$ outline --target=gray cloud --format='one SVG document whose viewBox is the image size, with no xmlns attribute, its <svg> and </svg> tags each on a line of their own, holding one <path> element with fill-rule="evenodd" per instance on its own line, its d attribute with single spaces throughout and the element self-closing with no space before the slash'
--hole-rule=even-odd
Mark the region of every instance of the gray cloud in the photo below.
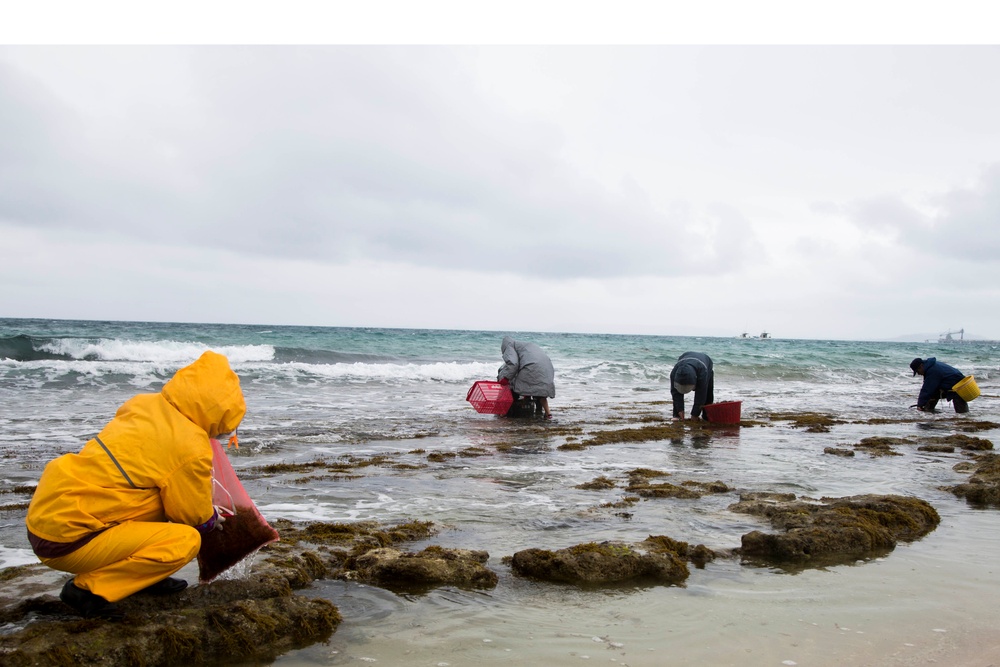
<svg viewBox="0 0 1000 667">
<path fill-rule="evenodd" d="M 888 231 L 894 234 L 898 242 L 930 255 L 941 255 L 988 263 L 1000 262 L 1000 164 L 994 164 L 984 168 L 977 183 L 928 197 L 924 206 L 919 208 L 898 197 L 887 195 L 857 201 L 843 209 L 851 221 L 862 227 Z"/>
<path fill-rule="evenodd" d="M 584 176 L 559 154 L 565 142 L 558 126 L 519 116 L 488 96 L 473 70 L 468 49 L 372 47 L 166 48 L 110 49 L 126 62 L 106 74 L 84 72 L 124 105 L 112 110 L 100 107 L 100 99 L 68 100 L 0 58 L 0 219 L 17 224 L 94 230 L 165 244 L 222 247 L 261 255 L 338 263 L 363 258 L 443 268 L 517 272 L 526 275 L 567 278 L 728 272 L 754 259 L 760 250 L 749 223 L 731 206 L 696 211 L 680 204 L 668 211 L 656 209 L 638 184 L 616 192 Z M 88 49 L 68 49 L 63 56 L 90 55 Z M 147 77 L 134 92 L 128 89 L 137 77 Z"/>
</svg>

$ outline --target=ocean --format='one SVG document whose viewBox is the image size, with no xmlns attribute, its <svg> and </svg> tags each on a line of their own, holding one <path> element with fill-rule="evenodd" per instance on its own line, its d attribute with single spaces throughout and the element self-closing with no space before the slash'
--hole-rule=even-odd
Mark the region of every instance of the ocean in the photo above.
<svg viewBox="0 0 1000 667">
<path fill-rule="evenodd" d="M 265 518 L 299 521 L 430 520 L 443 529 L 427 543 L 486 550 L 501 582 L 491 591 L 444 588 L 404 596 L 351 582 L 320 581 L 307 593 L 330 598 L 346 618 L 328 643 L 286 654 L 275 665 L 334 665 L 373 662 L 389 665 L 576 664 L 583 660 L 628 665 L 761 665 L 924 664 L 931 659 L 954 664 L 992 664 L 986 648 L 1000 605 L 1000 583 L 995 556 L 1000 548 L 1000 513 L 973 507 L 941 488 L 968 479 L 953 467 L 968 455 L 900 448 L 900 456 L 844 458 L 823 453 L 826 447 L 849 448 L 866 436 L 907 437 L 954 432 L 957 422 L 949 403 L 933 416 L 912 410 L 921 383 L 907 367 L 912 358 L 933 356 L 975 376 L 983 394 L 963 419 L 1000 422 L 1000 345 L 984 342 L 914 343 L 324 327 L 0 319 L 0 568 L 35 561 L 25 538 L 23 505 L 47 460 L 82 447 L 133 394 L 157 391 L 174 372 L 209 348 L 227 355 L 243 386 L 248 408 L 232 463 L 238 473 L 269 464 L 388 454 L 421 467 L 366 467 L 358 479 L 302 481 L 301 475 L 248 476 L 244 484 Z M 930 502 L 943 518 L 937 530 L 884 556 L 842 566 L 790 571 L 720 559 L 692 572 L 685 586 L 587 590 L 523 580 L 500 560 L 528 547 L 557 549 L 595 540 L 639 541 L 658 534 L 716 549 L 738 548 L 742 534 L 764 527 L 757 518 L 728 511 L 739 492 L 688 499 L 647 499 L 624 513 L 602 508 L 622 498 L 622 488 L 597 491 L 575 488 L 602 475 L 616 480 L 639 467 L 662 470 L 684 480 L 721 481 L 735 489 L 777 491 L 816 498 L 872 493 L 914 495 Z M 702 351 L 714 358 L 716 401 L 740 401 L 746 426 L 668 440 L 567 449 L 559 446 L 607 430 L 639 426 L 670 417 L 669 372 L 681 352 Z M 552 357 L 557 376 L 552 420 L 510 419 L 476 413 L 464 398 L 473 381 L 496 378 L 503 335 L 537 343 Z M 825 432 L 811 432 L 780 416 L 786 413 L 822 413 L 840 420 Z M 457 454 L 435 463 L 426 458 L 433 452 Z M 996 431 L 975 434 L 996 441 Z"/>
</svg>

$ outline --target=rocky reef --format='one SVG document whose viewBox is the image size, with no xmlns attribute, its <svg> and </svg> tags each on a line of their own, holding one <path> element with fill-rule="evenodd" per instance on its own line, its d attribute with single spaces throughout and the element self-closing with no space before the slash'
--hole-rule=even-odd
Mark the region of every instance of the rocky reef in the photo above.
<svg viewBox="0 0 1000 667">
<path fill-rule="evenodd" d="M 0 662 L 11 667 L 89 665 L 144 665 L 150 667 L 173 665 L 212 664 L 228 660 L 268 661 L 291 649 L 328 639 L 342 620 L 337 608 L 325 599 L 311 599 L 293 592 L 292 581 L 275 568 L 262 567 L 260 572 L 242 580 L 227 580 L 190 588 L 178 594 L 167 596 L 136 594 L 117 604 L 125 613 L 125 620 L 115 623 L 99 619 L 80 619 L 52 593 L 27 597 L 11 605 L 8 595 L 23 593 L 26 587 L 13 582 L 6 586 L 0 620 L 4 624 L 25 625 L 21 630 L 0 636 Z M 52 578 L 51 571 L 38 564 L 22 574 L 21 581 L 35 577 Z"/>
<path fill-rule="evenodd" d="M 898 541 L 914 541 L 934 530 L 941 520 L 937 511 L 923 499 L 891 495 L 865 495 L 840 498 L 827 498 L 817 501 L 796 498 L 790 494 L 748 494 L 729 508 L 733 511 L 763 517 L 783 533 L 767 533 L 757 530 L 742 536 L 740 552 L 744 560 L 757 564 L 804 566 L 814 567 L 848 563 L 861 559 L 885 554 L 894 549 Z"/>
<path fill-rule="evenodd" d="M 231 662 L 267 663 L 288 650 L 327 640 L 342 620 L 338 610 L 330 601 L 296 593 L 320 577 L 380 581 L 387 576 L 379 558 L 364 558 L 367 553 L 384 551 L 389 545 L 426 538 L 435 532 L 430 522 L 414 522 L 388 527 L 370 521 L 355 524 L 311 523 L 299 528 L 286 521 L 276 521 L 283 540 L 266 547 L 257 554 L 252 573 L 240 578 L 222 579 L 165 597 L 139 593 L 117 603 L 126 616 L 122 622 L 80 618 L 58 599 L 58 592 L 68 575 L 37 564 L 0 570 L 0 623 L 6 632 L 0 635 L 0 663 L 14 667 L 87 665 L 160 667 Z M 471 558 L 481 568 L 482 552 L 471 556 L 444 549 L 427 548 L 409 562 L 438 564 L 433 568 L 410 567 L 404 577 L 411 583 L 428 586 L 445 583 L 461 585 L 477 579 L 469 576 Z"/>
</svg>

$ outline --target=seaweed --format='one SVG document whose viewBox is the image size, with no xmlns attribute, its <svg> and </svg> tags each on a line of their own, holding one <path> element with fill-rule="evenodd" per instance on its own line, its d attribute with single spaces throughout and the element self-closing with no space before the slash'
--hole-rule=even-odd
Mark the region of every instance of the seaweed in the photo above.
<svg viewBox="0 0 1000 667">
<path fill-rule="evenodd" d="M 489 558 L 488 552 L 459 549 L 451 549 L 432 545 L 416 553 L 406 553 L 390 548 L 379 548 L 351 557 L 345 564 L 344 578 L 372 583 L 398 591 L 421 592 L 433 586 L 446 585 L 477 589 L 494 588 L 498 582 L 498 576 L 484 565 Z"/>
<path fill-rule="evenodd" d="M 793 426 L 797 428 L 804 428 L 809 432 L 829 432 L 831 426 L 845 423 L 845 422 L 830 415 L 818 413 L 773 413 L 769 416 L 771 420 L 786 421 L 791 421 Z"/>
<path fill-rule="evenodd" d="M 993 449 L 993 444 L 990 440 L 983 438 L 971 436 L 959 433 L 946 436 L 935 437 L 926 439 L 926 442 L 938 444 L 955 446 L 968 451 L 984 451 Z"/>
<path fill-rule="evenodd" d="M 854 457 L 856 453 L 852 450 L 832 447 L 824 447 L 824 453 L 837 456 L 846 457 Z"/>
<path fill-rule="evenodd" d="M 574 488 L 586 490 L 604 490 L 613 488 L 617 485 L 614 481 L 604 476 L 600 476 L 588 482 L 586 482 L 576 485 Z"/>
<path fill-rule="evenodd" d="M 912 444 L 914 440 L 903 438 L 881 437 L 868 437 L 861 440 L 855 447 L 856 450 L 867 452 L 871 457 L 884 456 L 894 456 L 903 455 L 893 449 L 893 445 Z"/>
<path fill-rule="evenodd" d="M 8 493 L 13 494 L 20 494 L 33 495 L 36 489 L 36 487 L 32 485 L 17 485 L 10 487 L 0 487 L 0 494 Z"/>
<path fill-rule="evenodd" d="M 682 422 L 678 421 L 666 425 L 648 426 L 637 428 L 628 428 L 591 433 L 590 437 L 581 442 L 577 448 L 632 442 L 656 441 L 682 437 L 686 432 Z M 568 445 L 563 445 L 559 449 L 569 449 Z"/>
<path fill-rule="evenodd" d="M 486 450 L 482 448 L 478 447 L 467 447 L 459 451 L 458 455 L 464 457 L 475 457 L 488 456 L 490 453 Z"/>
<path fill-rule="evenodd" d="M 655 552 L 670 552 L 693 563 L 698 569 L 703 569 L 706 564 L 716 558 L 717 554 L 706 546 L 701 544 L 693 547 L 687 542 L 677 540 L 664 535 L 654 536 L 650 535 L 642 544 Z"/>
<path fill-rule="evenodd" d="M 277 531 L 267 523 L 253 506 L 237 506 L 235 515 L 229 516 L 218 530 L 212 530 L 202 536 L 201 548 L 198 553 L 199 579 L 203 582 L 209 582 L 248 556 L 279 537 Z"/>
</svg>

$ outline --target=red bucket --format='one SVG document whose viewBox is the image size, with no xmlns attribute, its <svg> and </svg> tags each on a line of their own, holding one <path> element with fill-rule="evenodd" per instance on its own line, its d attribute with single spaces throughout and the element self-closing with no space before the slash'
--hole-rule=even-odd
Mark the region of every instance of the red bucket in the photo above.
<svg viewBox="0 0 1000 667">
<path fill-rule="evenodd" d="M 476 381 L 468 393 L 466 400 L 471 403 L 477 412 L 483 414 L 506 414 L 513 403 L 513 396 L 509 386 L 490 381 Z"/>
<path fill-rule="evenodd" d="M 741 420 L 741 401 L 731 401 L 704 405 L 703 409 L 708 420 L 713 423 L 728 424 L 739 424 Z"/>
</svg>

